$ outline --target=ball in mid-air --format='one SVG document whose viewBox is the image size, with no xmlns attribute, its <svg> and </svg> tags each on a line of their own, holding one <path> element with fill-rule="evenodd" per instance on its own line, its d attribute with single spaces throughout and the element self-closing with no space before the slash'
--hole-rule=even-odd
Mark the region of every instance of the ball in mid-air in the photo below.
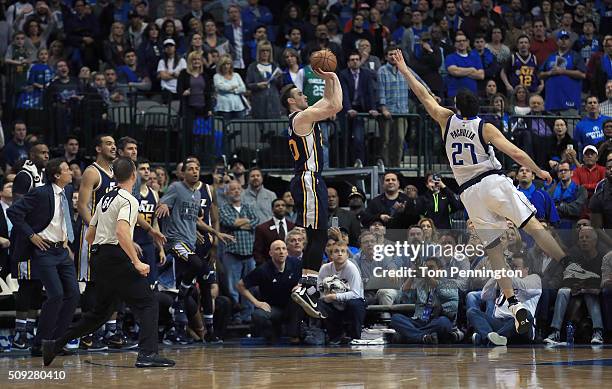
<svg viewBox="0 0 612 389">
<path fill-rule="evenodd" d="M 336 71 L 337 61 L 336 57 L 331 50 L 321 50 L 313 53 L 310 58 L 310 64 L 313 69 L 319 69 L 326 72 L 332 72 Z"/>
</svg>

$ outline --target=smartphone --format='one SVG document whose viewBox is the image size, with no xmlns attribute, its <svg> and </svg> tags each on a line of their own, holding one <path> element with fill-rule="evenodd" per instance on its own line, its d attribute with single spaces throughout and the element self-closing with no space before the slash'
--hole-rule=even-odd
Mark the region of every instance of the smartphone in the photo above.
<svg viewBox="0 0 612 389">
<path fill-rule="evenodd" d="M 338 217 L 334 216 L 335 217 L 332 217 L 331 223 L 331 227 L 334 228 L 338 228 L 339 226 L 339 222 Z"/>
<path fill-rule="evenodd" d="M 440 181 L 441 179 L 440 175 L 438 174 L 434 174 L 432 177 L 433 181 Z"/>
<path fill-rule="evenodd" d="M 573 144 L 568 144 L 567 147 L 568 150 L 573 150 Z"/>
<path fill-rule="evenodd" d="M 216 174 L 221 175 L 225 175 L 225 170 L 226 172 L 225 168 L 217 168 L 215 172 Z"/>
</svg>

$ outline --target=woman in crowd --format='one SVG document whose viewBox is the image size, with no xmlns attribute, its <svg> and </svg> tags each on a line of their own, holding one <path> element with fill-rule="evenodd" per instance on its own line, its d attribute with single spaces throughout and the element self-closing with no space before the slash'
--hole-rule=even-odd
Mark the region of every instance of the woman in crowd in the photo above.
<svg viewBox="0 0 612 389">
<path fill-rule="evenodd" d="M 161 81 L 161 85 L 162 91 L 170 92 L 172 101 L 177 98 L 177 80 L 181 71 L 186 68 L 185 60 L 177 56 L 175 42 L 171 39 L 164 40 L 164 56 L 158 63 L 157 71 L 158 77 Z"/>
<path fill-rule="evenodd" d="M 429 243 L 436 243 L 438 240 L 438 232 L 432 219 L 430 218 L 420 218 L 418 225 L 422 229 L 424 242 Z"/>
<path fill-rule="evenodd" d="M 283 53 L 283 57 L 285 68 L 283 74 L 283 86 L 289 84 L 294 84 L 301 90 L 303 89 L 303 85 L 304 73 L 299 56 L 296 50 L 291 48 L 286 48 Z"/>
<path fill-rule="evenodd" d="M 549 153 L 548 157 L 549 165 L 551 168 L 555 167 L 560 161 L 565 160 L 569 162 L 573 165 L 575 165 L 577 161 L 577 144 L 568 133 L 567 125 L 564 119 L 559 118 L 554 121 L 553 129 L 554 135 L 548 138 L 547 147 Z"/>
<path fill-rule="evenodd" d="M 272 46 L 269 41 L 260 41 L 257 47 L 257 57 L 256 61 L 250 64 L 247 70 L 246 83 L 248 88 L 252 93 L 252 116 L 256 119 L 275 119 L 280 117 L 281 111 L 279 89 L 282 84 L 282 72 L 276 64 L 272 63 Z"/>
<path fill-rule="evenodd" d="M 498 90 L 496 81 L 494 79 L 490 79 L 486 81 L 483 98 L 482 99 L 482 105 L 485 106 L 492 106 L 492 104 L 494 97 L 498 94 Z"/>
<path fill-rule="evenodd" d="M 294 3 L 291 2 L 284 7 L 283 13 L 281 17 L 281 21 L 280 25 L 282 33 L 283 40 L 288 40 L 288 35 L 292 28 L 299 28 L 302 32 L 304 29 L 304 22 L 302 16 L 301 9 Z"/>
<path fill-rule="evenodd" d="M 161 29 L 161 38 L 162 42 L 168 39 L 173 39 L 175 43 L 177 52 L 181 55 L 185 53 L 184 47 L 182 44 L 182 40 L 178 31 L 177 31 L 175 23 L 174 24 L 171 20 L 167 20 L 162 23 Z"/>
<path fill-rule="evenodd" d="M 216 24 L 214 20 L 207 20 L 204 24 L 204 29 L 205 35 L 203 43 L 204 50 L 208 52 L 215 48 L 218 51 L 220 55 L 229 54 L 231 53 L 231 50 L 229 42 L 225 37 L 219 36 L 217 32 L 217 28 Z"/>
<path fill-rule="evenodd" d="M 520 84 L 515 87 L 511 99 L 511 111 L 510 109 L 511 116 L 524 116 L 530 113 L 531 109 L 529 105 L 529 93 L 526 87 Z"/>
<path fill-rule="evenodd" d="M 48 35 L 44 34 L 41 27 L 40 23 L 35 19 L 30 19 L 24 27 L 24 31 L 27 37 L 26 40 L 26 45 L 33 48 L 37 51 L 42 48 L 47 48 L 47 44 L 46 46 Z"/>
<path fill-rule="evenodd" d="M 214 84 L 217 95 L 215 113 L 219 114 L 223 117 L 224 121 L 228 122 L 234 119 L 242 119 L 246 116 L 247 104 L 246 98 L 242 95 L 247 91 L 245 85 L 239 74 L 234 72 L 232 58 L 228 55 L 220 57 L 217 67 L 217 74 L 214 75 Z"/>
<path fill-rule="evenodd" d="M 54 40 L 49 46 L 49 54 L 48 65 L 53 68 L 55 67 L 58 61 L 62 60 L 66 60 L 67 56 L 64 52 L 64 44 L 59 40 Z"/>
<path fill-rule="evenodd" d="M 105 62 L 115 68 L 124 65 L 123 59 L 125 51 L 131 47 L 127 39 L 127 34 L 125 34 L 125 28 L 123 24 L 119 22 L 114 22 L 111 27 L 111 32 L 107 40 L 103 41 L 103 58 Z"/>
<path fill-rule="evenodd" d="M 163 194 L 166 190 L 169 185 L 169 176 L 167 171 L 163 166 L 159 166 L 154 169 L 154 170 L 157 175 L 157 179 L 160 187 L 160 190 Z"/>
<path fill-rule="evenodd" d="M 152 91 L 160 91 L 160 82 L 157 77 L 157 68 L 163 52 L 163 46 L 160 34 L 160 28 L 154 23 L 149 23 L 143 33 L 143 39 L 137 53 L 141 66 L 145 67 L 148 76 L 152 82 Z"/>
<path fill-rule="evenodd" d="M 511 56 L 511 52 L 508 46 L 503 43 L 504 39 L 504 34 L 501 28 L 496 26 L 491 29 L 491 35 L 489 41 L 486 46 L 496 57 L 498 63 L 502 66 L 509 60 Z"/>
<path fill-rule="evenodd" d="M 343 34 L 339 25 L 338 19 L 335 14 L 329 13 L 324 19 L 323 21 L 326 25 L 328 29 L 328 35 L 330 42 L 334 42 L 338 45 L 342 45 L 342 40 Z"/>
</svg>

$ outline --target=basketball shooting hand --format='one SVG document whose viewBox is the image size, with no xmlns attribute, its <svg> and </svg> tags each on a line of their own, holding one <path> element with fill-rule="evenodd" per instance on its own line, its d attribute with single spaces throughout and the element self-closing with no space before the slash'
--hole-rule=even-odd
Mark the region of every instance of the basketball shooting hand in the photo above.
<svg viewBox="0 0 612 389">
<path fill-rule="evenodd" d="M 401 73 L 408 72 L 408 66 L 407 66 L 405 61 L 401 50 L 399 49 L 398 49 L 391 52 L 391 58 L 392 58 L 395 65 Z"/>
<path fill-rule="evenodd" d="M 546 181 L 547 185 L 549 185 L 551 184 L 553 180 L 551 176 L 548 171 L 542 170 L 540 170 L 539 174 L 537 174 L 538 177 L 543 180 Z"/>
<path fill-rule="evenodd" d="M 339 81 L 338 76 L 333 72 L 329 72 L 321 71 L 323 70 L 317 68 L 313 68 L 313 71 L 321 78 L 325 80 L 331 80 L 335 78 L 335 79 Z"/>
<path fill-rule="evenodd" d="M 170 212 L 170 210 L 167 204 L 160 203 L 157 207 L 155 214 L 157 218 L 163 218 L 169 216 Z"/>
<path fill-rule="evenodd" d="M 148 274 L 150 270 L 150 269 L 149 265 L 139 261 L 138 263 L 134 264 L 135 269 L 139 272 L 138 273 L 144 277 L 146 277 Z"/>
</svg>

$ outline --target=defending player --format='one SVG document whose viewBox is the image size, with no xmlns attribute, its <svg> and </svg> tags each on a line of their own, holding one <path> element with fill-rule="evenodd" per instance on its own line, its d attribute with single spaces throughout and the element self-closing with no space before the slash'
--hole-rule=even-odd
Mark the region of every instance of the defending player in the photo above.
<svg viewBox="0 0 612 389">
<path fill-rule="evenodd" d="M 501 171 L 501 165 L 495 156 L 493 146 L 509 156 L 521 166 L 527 166 L 539 177 L 550 184 L 552 179 L 549 173 L 539 168 L 527 154 L 507 140 L 495 126 L 485 122 L 477 116 L 479 109 L 478 97 L 465 90 L 460 91 L 455 98 L 457 114 L 439 105 L 422 84 L 418 82 L 407 67 L 401 51 L 397 50 L 392 54 L 399 70 L 408 82 L 411 89 L 424 106 L 431 117 L 440 125 L 443 141 L 455 178 L 460 186 L 459 191 L 461 199 L 485 247 L 492 266 L 496 271 L 506 268 L 500 238 L 507 228 L 506 217 L 522 228 L 533 237 L 538 245 L 549 255 L 559 261 L 565 262 L 566 255 L 554 239 L 534 216 L 535 208 Z M 497 281 L 515 318 L 515 325 L 518 333 L 523 334 L 529 331 L 532 325 L 528 310 L 515 297 L 511 278 L 504 277 Z"/>
<path fill-rule="evenodd" d="M 324 96 L 312 106 L 308 106 L 307 97 L 293 84 L 285 86 L 281 92 L 281 102 L 289 112 L 289 147 L 294 159 L 294 175 L 290 185 L 290 191 L 295 201 L 296 225 L 306 228 L 307 244 L 304 253 L 302 278 L 297 288 L 292 294 L 292 299 L 301 306 L 309 316 L 317 318 L 322 317 L 318 307 L 317 275 L 322 263 L 323 254 L 327 239 L 327 209 L 328 203 L 326 186 L 321 174 L 323 166 L 323 147 L 321 133 L 318 122 L 332 117 L 342 109 L 342 89 L 337 75 L 332 72 L 324 72 L 317 69 L 315 71 L 325 82 Z"/>
</svg>

